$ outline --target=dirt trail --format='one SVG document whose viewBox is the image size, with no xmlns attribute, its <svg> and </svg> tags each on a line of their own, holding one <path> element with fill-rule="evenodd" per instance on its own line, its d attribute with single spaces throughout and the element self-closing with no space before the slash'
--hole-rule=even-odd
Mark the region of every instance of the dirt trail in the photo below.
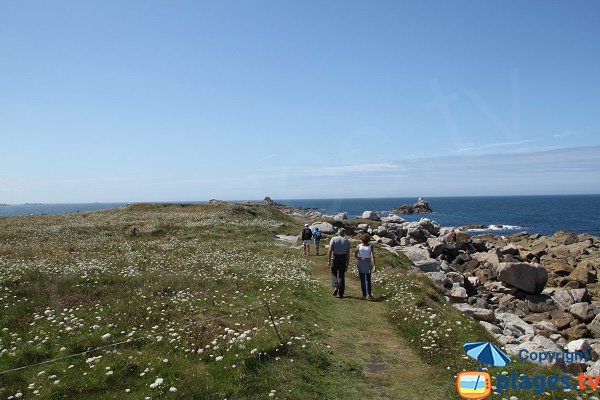
<svg viewBox="0 0 600 400">
<path fill-rule="evenodd" d="M 410 344 L 405 342 L 395 331 L 395 327 L 388 319 L 389 308 L 385 301 L 378 301 L 376 286 L 372 287 L 375 301 L 361 300 L 360 281 L 351 273 L 352 261 L 346 277 L 346 297 L 342 299 L 334 298 L 332 294 L 330 270 L 327 266 L 327 257 L 322 255 L 318 257 L 311 257 L 315 265 L 313 274 L 321 283 L 324 291 L 328 292 L 332 299 L 331 320 L 333 329 L 329 342 L 333 349 L 342 359 L 361 363 L 366 375 L 359 385 L 368 386 L 365 390 L 369 399 L 448 399 L 448 394 L 435 385 L 435 369 L 423 363 L 419 357 L 412 349 Z"/>
</svg>

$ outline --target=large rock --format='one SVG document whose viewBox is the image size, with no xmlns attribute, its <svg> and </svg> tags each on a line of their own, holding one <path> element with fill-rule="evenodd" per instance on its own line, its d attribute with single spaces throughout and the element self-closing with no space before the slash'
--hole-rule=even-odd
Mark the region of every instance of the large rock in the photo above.
<svg viewBox="0 0 600 400">
<path fill-rule="evenodd" d="M 458 230 L 454 230 L 444 236 L 444 242 L 448 244 L 452 244 L 458 249 L 462 248 L 468 241 L 470 237 L 467 233 Z"/>
<path fill-rule="evenodd" d="M 569 340 L 581 339 L 582 338 L 590 337 L 591 333 L 585 324 L 580 324 L 566 329 L 562 331 L 562 335 Z"/>
<path fill-rule="evenodd" d="M 310 227 L 311 230 L 315 230 L 315 228 L 319 228 L 319 230 L 323 233 L 334 233 L 335 229 L 332 224 L 331 224 L 327 222 L 314 222 Z"/>
<path fill-rule="evenodd" d="M 263 199 L 263 200 L 259 202 L 259 204 L 268 206 L 281 207 L 285 207 L 285 205 L 274 201 L 269 197 L 268 196 Z"/>
<path fill-rule="evenodd" d="M 592 347 L 588 339 L 578 339 L 573 341 L 568 342 L 566 346 L 567 351 L 571 353 L 578 353 L 583 355 L 587 360 L 594 361 L 598 359 L 598 355 Z"/>
<path fill-rule="evenodd" d="M 396 245 L 397 243 L 395 239 L 390 238 L 386 237 L 382 237 L 381 239 L 381 243 L 382 243 L 385 245 L 392 247 Z"/>
<path fill-rule="evenodd" d="M 579 282 L 585 285 L 587 284 L 596 282 L 597 278 L 596 271 L 590 262 L 584 261 L 579 263 L 577 267 L 571 272 L 569 276 L 570 278 Z"/>
<path fill-rule="evenodd" d="M 511 331 L 515 333 L 513 336 L 534 335 L 535 331 L 533 327 L 523 320 L 517 316 L 511 313 L 496 313 L 496 319 L 500 321 L 504 328 L 513 328 Z"/>
<path fill-rule="evenodd" d="M 463 302 L 467 300 L 467 293 L 466 289 L 462 287 L 456 286 L 449 290 L 448 289 L 447 295 L 449 298 L 451 302 Z"/>
<path fill-rule="evenodd" d="M 446 274 L 444 272 L 438 271 L 440 272 L 430 272 L 426 273 L 426 274 L 435 285 L 441 288 L 445 289 L 449 289 L 453 287 L 453 286 L 452 282 L 448 279 Z"/>
<path fill-rule="evenodd" d="M 430 236 L 428 232 L 420 226 L 415 226 L 417 227 L 409 227 L 407 230 L 407 234 L 413 239 L 419 242 L 421 242 L 425 241 L 428 236 Z"/>
<path fill-rule="evenodd" d="M 493 249 L 486 252 L 477 252 L 473 254 L 472 253 L 472 257 L 477 260 L 481 263 L 488 263 L 497 268 L 501 261 L 502 257 L 502 253 L 497 249 Z"/>
<path fill-rule="evenodd" d="M 509 243 L 509 244 L 501 248 L 500 250 L 502 253 L 503 254 L 509 254 L 515 256 L 520 256 L 520 253 L 519 248 L 512 243 Z"/>
<path fill-rule="evenodd" d="M 494 335 L 498 335 L 502 333 L 502 329 L 496 325 L 484 321 L 480 321 L 480 323 L 490 334 Z"/>
<path fill-rule="evenodd" d="M 427 245 L 429 246 L 431 255 L 433 258 L 440 256 L 445 248 L 445 243 L 441 240 L 437 238 L 429 238 L 427 241 Z"/>
<path fill-rule="evenodd" d="M 526 263 L 500 263 L 498 269 L 498 280 L 532 294 L 538 294 L 542 292 L 548 280 L 548 273 L 540 264 Z"/>
<path fill-rule="evenodd" d="M 536 334 L 540 334 L 543 336 L 548 336 L 548 335 L 557 333 L 558 331 L 555 325 L 549 321 L 547 320 L 541 320 L 543 321 L 538 321 L 533 323 L 535 330 L 536 328 Z M 530 314 L 533 315 L 538 315 L 536 314 Z"/>
<path fill-rule="evenodd" d="M 378 235 L 381 236 L 386 236 L 386 235 L 388 231 L 387 227 L 383 225 L 379 225 L 376 230 Z"/>
<path fill-rule="evenodd" d="M 531 312 L 538 313 L 547 312 L 556 309 L 554 302 L 551 297 L 546 295 L 541 294 L 539 295 L 527 295 L 526 299 L 528 307 Z"/>
<path fill-rule="evenodd" d="M 333 216 L 334 220 L 338 221 L 347 220 L 348 218 L 348 214 L 347 212 L 337 213 L 334 217 Z"/>
<path fill-rule="evenodd" d="M 429 213 L 433 212 L 433 211 L 429 205 L 423 198 L 419 197 L 417 201 L 413 206 L 413 209 L 415 213 Z"/>
<path fill-rule="evenodd" d="M 575 234 L 568 232 L 562 231 L 558 231 L 552 236 L 552 240 L 559 244 L 564 245 L 570 245 L 579 242 L 579 238 Z"/>
<path fill-rule="evenodd" d="M 586 375 L 589 376 L 600 376 L 600 361 L 597 361 L 589 367 L 586 372 Z"/>
<path fill-rule="evenodd" d="M 551 340 L 542 336 L 534 336 L 531 341 L 525 342 L 515 347 L 509 347 L 508 350 L 509 355 L 518 356 L 520 352 L 524 356 L 533 356 L 527 358 L 532 362 L 547 366 L 556 365 L 554 364 L 558 361 L 554 358 L 551 363 L 549 360 L 539 360 L 536 354 L 543 353 L 550 353 L 561 354 L 563 353 L 563 349 Z M 561 367 L 565 365 L 561 358 L 558 362 Z"/>
<path fill-rule="evenodd" d="M 578 320 L 584 323 L 590 322 L 594 319 L 595 315 L 593 308 L 589 303 L 585 302 L 579 302 L 581 303 L 576 303 L 571 306 L 569 310 L 571 314 L 575 316 Z"/>
<path fill-rule="evenodd" d="M 486 322 L 491 323 L 495 321 L 495 316 L 493 311 L 488 309 L 479 308 L 473 307 L 470 305 L 462 303 L 457 303 L 459 304 L 454 304 L 455 307 L 464 313 L 472 317 L 477 320 Z"/>
<path fill-rule="evenodd" d="M 418 261 L 422 261 L 430 258 L 429 251 L 426 249 L 418 247 L 407 247 L 402 249 L 402 252 L 414 263 Z"/>
<path fill-rule="evenodd" d="M 377 221 L 379 221 L 381 220 L 379 216 L 373 211 L 364 211 L 361 217 L 361 218 L 366 219 Z"/>
<path fill-rule="evenodd" d="M 539 258 L 546 254 L 546 250 L 548 247 L 547 241 L 541 240 L 532 245 L 530 251 L 535 257 Z"/>
<path fill-rule="evenodd" d="M 427 258 L 427 259 L 416 261 L 414 263 L 415 267 L 421 271 L 422 272 L 438 272 L 442 269 L 441 268 L 440 262 L 432 258 Z"/>
<path fill-rule="evenodd" d="M 570 309 L 571 306 L 576 303 L 586 302 L 590 302 L 589 292 L 588 294 L 587 289 L 583 288 L 584 289 L 562 289 L 556 290 L 552 293 L 552 297 L 555 303 L 559 305 L 565 309 Z"/>
<path fill-rule="evenodd" d="M 427 202 L 422 198 L 418 198 L 417 202 L 412 205 L 405 204 L 398 208 L 394 208 L 394 210 L 401 214 L 425 213 L 429 213 L 433 212 L 433 211 Z"/>
<path fill-rule="evenodd" d="M 406 222 L 406 220 L 399 216 L 395 214 L 390 214 L 386 217 L 383 217 L 381 220 L 385 222 L 402 223 Z"/>
<path fill-rule="evenodd" d="M 420 226 L 431 234 L 435 236 L 439 235 L 439 234 L 441 227 L 438 223 L 427 218 L 421 218 L 419 222 Z"/>
<path fill-rule="evenodd" d="M 591 332 L 591 333 L 594 338 L 600 339 L 600 315 L 599 313 L 593 320 L 589 325 L 588 323 L 588 328 Z"/>
<path fill-rule="evenodd" d="M 556 261 L 546 264 L 546 268 L 550 271 L 551 271 L 560 276 L 564 276 L 568 275 L 573 271 L 573 267 L 567 263 L 559 261 Z"/>
</svg>

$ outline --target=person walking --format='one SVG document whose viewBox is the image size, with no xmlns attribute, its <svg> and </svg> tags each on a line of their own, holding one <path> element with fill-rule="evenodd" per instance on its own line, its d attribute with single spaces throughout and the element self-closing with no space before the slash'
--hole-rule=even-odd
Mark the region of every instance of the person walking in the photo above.
<svg viewBox="0 0 600 400">
<path fill-rule="evenodd" d="M 345 229 L 341 227 L 338 231 L 338 235 L 332 238 L 330 242 L 330 246 L 328 252 L 328 264 L 331 269 L 332 277 L 332 286 L 334 289 L 333 296 L 339 295 L 340 299 L 344 297 L 345 285 L 345 273 L 347 270 L 349 264 L 350 248 L 350 244 L 349 240 L 345 238 Z"/>
<path fill-rule="evenodd" d="M 317 226 L 313 232 L 312 231 L 312 236 L 314 241 L 315 247 L 316 256 L 319 256 L 320 244 L 320 242 L 322 238 L 322 234 L 318 227 Z"/>
<path fill-rule="evenodd" d="M 310 229 L 308 224 L 305 224 L 303 229 L 301 233 L 301 239 L 303 242 L 303 251 L 305 256 L 309 256 L 310 254 L 310 246 L 312 238 L 312 230 Z"/>
<path fill-rule="evenodd" d="M 371 273 L 375 271 L 376 265 L 376 260 L 372 245 L 369 244 L 370 238 L 369 234 L 365 234 L 361 237 L 361 241 L 355 251 L 355 256 L 358 261 L 357 266 L 359 274 L 362 294 L 362 298 L 364 301 L 367 297 L 372 300 L 373 298 L 371 290 Z"/>
</svg>

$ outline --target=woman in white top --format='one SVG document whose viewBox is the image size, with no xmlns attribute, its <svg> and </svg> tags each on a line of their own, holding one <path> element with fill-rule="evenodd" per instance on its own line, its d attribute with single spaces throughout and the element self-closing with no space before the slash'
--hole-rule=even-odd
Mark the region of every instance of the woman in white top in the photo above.
<svg viewBox="0 0 600 400">
<path fill-rule="evenodd" d="M 358 262 L 357 266 L 361 283 L 362 297 L 363 300 L 367 298 L 374 299 L 371 292 L 371 273 L 375 271 L 375 254 L 372 245 L 369 245 L 370 237 L 367 233 L 361 237 L 361 242 L 357 247 L 355 251 L 355 257 L 357 258 Z"/>
</svg>

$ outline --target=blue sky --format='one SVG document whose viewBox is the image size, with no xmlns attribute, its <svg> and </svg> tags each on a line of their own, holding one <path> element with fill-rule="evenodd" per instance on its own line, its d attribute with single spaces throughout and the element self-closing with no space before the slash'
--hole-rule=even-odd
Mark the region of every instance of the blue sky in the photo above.
<svg viewBox="0 0 600 400">
<path fill-rule="evenodd" d="M 39 202 L 146 201 L 227 199 L 356 197 L 600 193 L 600 3 L 596 1 L 295 1 L 0 1 L 0 203 Z"/>
</svg>

